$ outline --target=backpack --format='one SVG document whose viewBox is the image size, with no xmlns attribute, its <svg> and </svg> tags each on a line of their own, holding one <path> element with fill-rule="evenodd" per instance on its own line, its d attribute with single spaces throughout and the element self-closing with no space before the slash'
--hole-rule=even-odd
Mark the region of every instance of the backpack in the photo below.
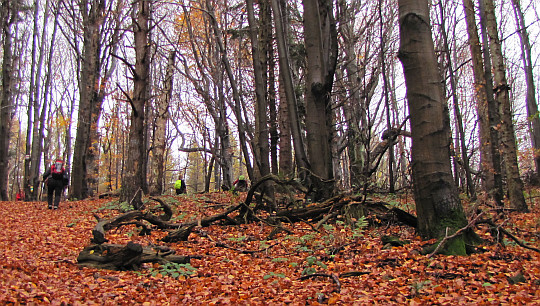
<svg viewBox="0 0 540 306">
<path fill-rule="evenodd" d="M 58 180 L 63 180 L 64 178 L 65 168 L 64 170 L 63 163 L 60 161 L 56 161 L 51 167 L 51 175 L 53 179 Z"/>
</svg>

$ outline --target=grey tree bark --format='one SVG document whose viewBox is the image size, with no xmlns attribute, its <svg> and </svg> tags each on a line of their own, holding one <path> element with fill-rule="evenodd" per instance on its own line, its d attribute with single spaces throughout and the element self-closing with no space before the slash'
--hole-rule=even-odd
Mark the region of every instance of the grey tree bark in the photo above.
<svg viewBox="0 0 540 306">
<path fill-rule="evenodd" d="M 0 200 L 4 201 L 8 201 L 7 183 L 8 177 L 9 161 L 8 154 L 12 122 L 15 111 L 13 92 L 13 44 L 14 36 L 12 32 L 12 27 L 17 21 L 19 6 L 19 2 L 11 0 L 2 0 L 1 5 L 0 21 L 2 29 L 3 47 L 2 72 L 2 82 L 0 104 Z"/>
<path fill-rule="evenodd" d="M 287 16 L 284 12 L 287 4 L 278 0 L 271 0 L 272 12 L 273 12 L 279 61 L 280 91 L 282 93 L 280 101 L 281 125 L 281 139 L 280 146 L 283 151 L 280 151 L 280 172 L 285 175 L 292 173 L 293 169 L 289 159 L 291 155 L 289 150 L 291 141 L 296 162 L 299 171 L 298 175 L 303 180 L 305 180 L 308 167 L 307 155 L 304 146 L 304 141 L 301 133 L 299 116 L 292 71 L 287 37 Z M 286 132 L 290 132 L 290 139 Z"/>
<path fill-rule="evenodd" d="M 222 185 L 230 187 L 233 181 L 232 176 L 232 151 L 230 137 L 230 131 L 227 119 L 227 109 L 224 94 L 224 76 L 223 67 L 220 60 L 219 48 L 215 47 L 215 37 L 209 33 L 205 41 L 206 47 L 198 46 L 195 44 L 196 40 L 192 25 L 191 14 L 187 7 L 183 6 L 184 15 L 186 16 L 186 25 L 190 39 L 189 43 L 191 47 L 193 59 L 199 72 L 200 78 L 193 76 L 187 61 L 182 58 L 182 62 L 186 76 L 190 79 L 197 92 L 201 96 L 206 107 L 214 122 L 218 139 L 210 150 L 210 152 L 219 165 L 222 173 L 223 179 Z M 212 87 L 216 87 L 217 97 L 213 97 L 211 93 Z M 208 68 L 203 65 L 204 61 L 215 63 Z M 204 59 L 202 50 L 207 51 L 209 59 Z M 209 189 L 210 176 L 207 176 L 207 183 Z M 210 69 L 210 73 L 206 73 L 206 69 Z"/>
<path fill-rule="evenodd" d="M 538 111 L 538 106 L 536 98 L 536 92 L 534 79 L 532 54 L 531 49 L 531 45 L 523 12 L 521 8 L 520 0 L 512 0 L 512 3 L 516 19 L 521 46 L 523 65 L 527 90 L 526 95 L 527 112 L 531 142 L 533 150 L 536 172 L 536 176 L 540 179 L 540 119 Z"/>
<path fill-rule="evenodd" d="M 427 0 L 399 0 L 400 47 L 398 57 L 402 62 L 405 78 L 412 136 L 411 161 L 414 195 L 418 220 L 418 230 L 421 236 L 428 239 L 435 238 L 442 239 L 447 233 L 452 234 L 467 224 L 456 186 L 453 181 L 449 152 L 450 138 L 449 120 L 444 109 L 440 78 L 433 44 Z M 452 254 L 466 254 L 465 243 L 463 236 L 458 236 L 447 244 L 445 248 L 445 253 Z"/>
<path fill-rule="evenodd" d="M 504 61 L 501 43 L 499 37 L 495 15 L 495 10 L 493 0 L 479 0 L 483 2 L 485 11 L 487 32 L 489 33 L 489 47 L 493 69 L 493 78 L 495 98 L 498 104 L 501 122 L 500 123 L 500 149 L 502 153 L 502 161 L 505 169 L 507 192 L 510 207 L 522 212 L 527 212 L 528 208 L 523 193 L 523 184 L 520 177 L 517 159 L 517 148 L 513 122 L 513 116 L 510 101 L 509 93 L 510 87 L 507 81 Z"/>
<path fill-rule="evenodd" d="M 164 157 L 166 152 L 167 140 L 166 136 L 167 122 L 169 119 L 169 104 L 171 100 L 173 85 L 173 74 L 175 67 L 176 51 L 170 51 L 166 68 L 165 77 L 163 81 L 163 88 L 161 93 L 155 104 L 156 112 L 154 123 L 152 147 L 152 155 L 150 169 L 153 174 L 153 179 L 149 184 L 149 191 L 151 195 L 160 195 L 164 192 L 165 174 L 165 159 Z"/>
<path fill-rule="evenodd" d="M 237 82 L 235 79 L 226 51 L 219 25 L 215 16 L 213 7 L 209 0 L 206 0 L 206 4 L 210 18 L 211 25 L 213 30 L 217 45 L 225 71 L 230 83 L 232 92 L 232 97 L 234 101 L 234 106 L 233 106 L 238 125 L 239 142 L 245 163 L 247 173 L 250 179 L 254 179 L 254 174 L 248 147 L 248 143 L 246 135 L 246 124 L 242 114 L 242 104 Z"/>
<path fill-rule="evenodd" d="M 314 1 L 304 0 L 304 36 L 307 59 L 306 83 L 305 90 L 306 116 L 305 120 L 306 128 L 306 135 L 309 164 L 311 172 L 310 179 L 310 184 L 314 192 L 313 197 L 315 201 L 330 197 L 333 190 L 333 168 L 331 146 L 334 134 L 333 117 L 333 112 L 330 99 L 332 90 L 337 59 L 337 34 L 335 21 L 333 15 L 333 2 L 329 0 L 323 1 Z"/>
<path fill-rule="evenodd" d="M 149 36 L 150 30 L 149 26 L 150 6 L 150 1 L 144 0 L 138 0 L 132 3 L 133 7 L 132 17 L 133 21 L 132 29 L 133 29 L 135 45 L 135 56 L 136 60 L 133 72 L 133 78 L 134 82 L 133 95 L 130 101 L 132 109 L 129 136 L 127 159 L 124 169 L 125 172 L 122 183 L 122 188 L 120 200 L 125 201 L 135 209 L 138 210 L 142 205 L 142 193 L 146 178 L 143 176 L 146 156 L 146 144 L 144 140 L 145 126 L 145 106 L 149 99 L 149 67 L 150 63 L 149 50 L 150 46 L 149 41 Z"/>
<path fill-rule="evenodd" d="M 255 18 L 253 0 L 246 0 L 251 43 L 253 66 L 254 70 L 255 88 L 256 103 L 255 112 L 255 144 L 254 149 L 255 163 L 257 166 L 260 177 L 267 176 L 270 172 L 270 165 L 269 156 L 270 152 L 269 139 L 269 131 L 267 122 L 268 114 L 267 110 L 268 104 L 267 79 L 267 62 L 266 45 L 257 30 L 261 28 Z M 261 20 L 262 24 L 266 20 Z"/>
<path fill-rule="evenodd" d="M 101 40 L 100 33 L 100 29 L 103 23 L 103 16 L 105 8 L 105 4 L 103 0 L 82 0 L 79 5 L 82 14 L 83 30 L 83 40 L 82 61 L 79 82 L 79 90 L 80 94 L 77 126 L 73 158 L 70 194 L 70 199 L 84 199 L 92 194 L 92 188 L 89 182 L 89 168 L 91 167 L 88 160 L 89 154 L 97 154 L 92 143 L 92 130 L 97 128 L 92 124 L 98 120 L 95 116 L 96 109 L 101 109 L 99 78 L 101 70 L 100 63 Z"/>
<path fill-rule="evenodd" d="M 485 57 L 489 59 L 489 53 L 487 45 L 483 48 L 478 35 L 478 29 L 476 25 L 476 17 L 474 5 L 472 0 L 463 0 L 464 9 L 465 9 L 468 38 L 471 53 L 473 69 L 473 74 L 475 82 L 474 86 L 477 114 L 479 129 L 479 135 L 481 159 L 481 169 L 483 185 L 483 189 L 495 200 L 498 205 L 502 205 L 503 195 L 501 170 L 500 153 L 496 145 L 498 142 L 498 130 L 491 128 L 496 126 L 498 120 L 498 112 L 497 108 L 494 104 L 491 74 L 491 61 L 484 62 L 482 55 L 484 53 Z M 482 29 L 482 36 L 487 35 Z M 480 19 L 482 25 L 484 20 Z"/>
<path fill-rule="evenodd" d="M 452 60 L 450 44 L 447 32 L 445 19 L 446 15 L 444 9 L 443 3 L 441 0 L 438 5 L 441 17 L 440 21 L 442 38 L 443 38 L 444 52 L 446 60 L 450 86 L 450 94 L 452 98 L 453 107 L 455 119 L 456 121 L 460 155 L 462 160 L 462 166 L 465 173 L 467 192 L 471 199 L 476 199 L 476 192 L 471 172 L 469 160 L 469 154 L 467 150 L 464 127 L 461 112 L 459 105 L 459 101 L 456 90 L 457 90 L 457 84 L 454 73 L 454 65 Z"/>
</svg>

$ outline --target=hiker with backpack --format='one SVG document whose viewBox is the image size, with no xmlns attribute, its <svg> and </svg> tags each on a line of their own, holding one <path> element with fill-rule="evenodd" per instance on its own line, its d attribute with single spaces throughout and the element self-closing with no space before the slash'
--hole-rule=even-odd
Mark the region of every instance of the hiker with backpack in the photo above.
<svg viewBox="0 0 540 306">
<path fill-rule="evenodd" d="M 178 195 L 186 193 L 186 186 L 185 182 L 180 175 L 178 179 L 175 183 L 174 186 L 176 193 L 176 195 Z"/>
<path fill-rule="evenodd" d="M 47 187 L 47 193 L 48 209 L 58 209 L 59 204 L 60 200 L 64 187 L 66 187 L 69 181 L 67 173 L 63 165 L 63 160 L 57 159 L 51 166 L 43 175 L 43 179 L 44 183 Z M 52 201 L 54 196 L 54 202 Z"/>
<path fill-rule="evenodd" d="M 246 192 L 248 189 L 248 183 L 244 175 L 240 175 L 237 180 L 234 181 L 232 189 L 233 193 L 240 192 Z"/>
</svg>

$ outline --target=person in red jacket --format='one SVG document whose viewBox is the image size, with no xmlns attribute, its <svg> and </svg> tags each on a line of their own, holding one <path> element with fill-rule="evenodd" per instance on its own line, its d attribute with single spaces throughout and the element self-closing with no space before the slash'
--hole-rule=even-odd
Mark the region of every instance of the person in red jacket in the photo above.
<svg viewBox="0 0 540 306">
<path fill-rule="evenodd" d="M 21 189 L 20 188 L 16 195 L 16 201 L 23 201 L 24 199 L 24 191 Z"/>
<path fill-rule="evenodd" d="M 59 204 L 62 192 L 64 188 L 68 182 L 68 176 L 61 159 L 57 159 L 51 166 L 43 175 L 43 180 L 47 187 L 47 191 L 48 209 L 58 209 Z M 53 200 L 53 195 L 54 197 L 54 203 Z"/>
</svg>

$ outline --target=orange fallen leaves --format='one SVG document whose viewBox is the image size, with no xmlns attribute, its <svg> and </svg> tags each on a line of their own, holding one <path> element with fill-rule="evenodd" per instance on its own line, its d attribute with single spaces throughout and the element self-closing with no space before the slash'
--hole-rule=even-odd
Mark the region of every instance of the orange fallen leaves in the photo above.
<svg viewBox="0 0 540 306">
<path fill-rule="evenodd" d="M 95 220 L 92 214 L 108 200 L 86 200 L 62 205 L 58 211 L 49 211 L 43 203 L 0 202 L 0 303 L 5 304 L 88 304 L 112 305 L 125 304 L 153 305 L 290 304 L 297 305 L 406 304 L 415 305 L 438 304 L 540 304 L 540 254 L 510 244 L 506 247 L 486 245 L 483 252 L 466 257 L 438 256 L 429 259 L 417 252 L 426 242 L 420 240 L 410 228 L 391 227 L 387 229 L 365 229 L 363 238 L 351 239 L 351 230 L 342 225 L 335 225 L 335 232 L 327 230 L 317 233 L 305 224 L 284 225 L 294 234 L 282 234 L 272 241 L 264 241 L 273 228 L 259 223 L 237 226 L 212 226 L 204 229 L 212 239 L 192 233 L 187 241 L 168 244 L 180 255 L 200 255 L 201 259 L 192 259 L 191 264 L 197 271 L 192 275 L 184 275 L 174 278 L 165 273 L 150 275 L 150 269 L 158 270 L 161 266 L 148 264 L 142 271 L 113 271 L 79 268 L 76 264 L 77 254 L 89 243 Z M 207 203 L 228 204 L 238 200 L 221 193 L 204 195 L 202 200 L 175 197 L 175 211 L 185 214 L 184 220 L 220 212 L 223 206 L 211 207 Z M 113 230 L 107 237 L 113 243 L 138 242 L 146 245 L 150 243 L 163 244 L 158 240 L 165 235 L 155 230 L 150 236 L 139 236 L 134 226 Z M 539 218 L 540 210 L 537 204 L 530 214 L 517 214 L 513 216 L 524 234 Z M 406 246 L 384 249 L 379 237 L 383 235 L 397 235 L 412 242 Z M 348 272 L 366 272 L 339 278 L 340 290 L 331 278 L 321 277 L 298 280 L 307 271 L 338 275 Z M 520 271 L 527 281 L 512 284 L 507 280 Z M 275 243 L 274 247 L 252 254 L 241 253 L 237 250 L 262 250 Z M 111 216 L 117 212 L 99 210 L 101 217 Z M 216 242 L 222 242 L 232 248 L 217 247 Z M 342 246 L 340 250 L 333 253 L 329 250 Z M 490 237 L 485 233 L 480 233 L 482 237 Z"/>
</svg>

